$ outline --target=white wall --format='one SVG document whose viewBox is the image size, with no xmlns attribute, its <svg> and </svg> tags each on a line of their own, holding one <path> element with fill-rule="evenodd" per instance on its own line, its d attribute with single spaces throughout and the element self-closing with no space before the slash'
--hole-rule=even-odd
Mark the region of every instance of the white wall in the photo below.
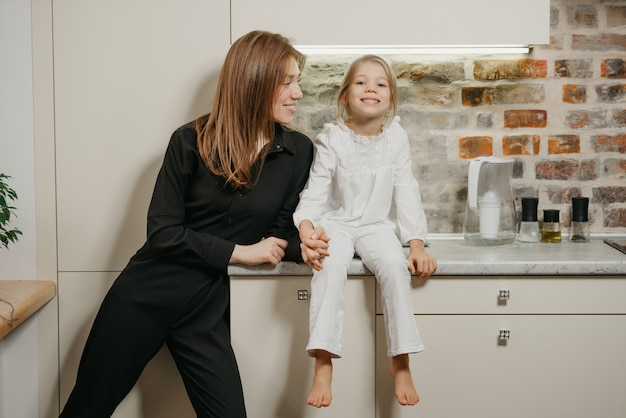
<svg viewBox="0 0 626 418">
<path fill-rule="evenodd" d="M 10 225 L 20 229 L 24 234 L 18 243 L 6 249 L 0 247 L 0 280 L 32 280 L 36 278 L 34 171 L 33 110 L 31 19 L 31 5 L 29 0 L 2 0 L 0 4 L 0 54 L 2 61 L 0 68 L 0 171 L 11 176 L 10 185 L 18 193 L 17 218 Z M 36 318 L 32 318 L 0 341 L 0 418 L 33 417 L 38 416 L 38 343 Z"/>
</svg>

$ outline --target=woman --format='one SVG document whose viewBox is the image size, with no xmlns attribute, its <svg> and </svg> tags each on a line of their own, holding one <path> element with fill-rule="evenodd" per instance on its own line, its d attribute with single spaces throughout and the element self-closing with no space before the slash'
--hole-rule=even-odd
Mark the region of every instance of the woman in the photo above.
<svg viewBox="0 0 626 418">
<path fill-rule="evenodd" d="M 244 418 L 246 414 L 239 372 L 230 342 L 228 265 L 236 263 L 251 265 L 267 263 L 275 265 L 284 259 L 298 260 L 300 255 L 299 239 L 291 217 L 307 179 L 313 153 L 311 141 L 304 135 L 285 127 L 292 121 L 296 103 L 302 96 L 298 78 L 305 58 L 282 36 L 256 30 L 241 37 L 230 47 L 221 72 L 211 112 L 176 130 L 172 136 L 159 173 L 148 212 L 146 243 L 132 258 L 110 289 L 94 322 L 81 359 L 76 384 L 60 417 L 109 417 L 134 385 L 148 361 L 166 344 L 175 361 L 198 417 Z"/>
</svg>

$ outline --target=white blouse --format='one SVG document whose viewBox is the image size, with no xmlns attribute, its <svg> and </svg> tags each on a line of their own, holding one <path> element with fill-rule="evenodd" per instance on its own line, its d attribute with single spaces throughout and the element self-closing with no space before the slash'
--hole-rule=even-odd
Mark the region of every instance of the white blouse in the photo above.
<svg viewBox="0 0 626 418">
<path fill-rule="evenodd" d="M 386 224 L 395 229 L 403 244 L 413 239 L 425 240 L 427 232 L 426 218 L 421 202 L 419 186 L 412 173 L 410 148 L 407 133 L 399 124 L 400 117 L 396 116 L 384 127 L 380 135 L 370 137 L 357 135 L 341 119 L 336 123 L 327 123 L 314 141 L 316 152 L 307 185 L 300 195 L 300 202 L 293 216 L 296 227 L 306 218 L 316 226 L 336 225 L 354 227 L 375 224 Z"/>
</svg>

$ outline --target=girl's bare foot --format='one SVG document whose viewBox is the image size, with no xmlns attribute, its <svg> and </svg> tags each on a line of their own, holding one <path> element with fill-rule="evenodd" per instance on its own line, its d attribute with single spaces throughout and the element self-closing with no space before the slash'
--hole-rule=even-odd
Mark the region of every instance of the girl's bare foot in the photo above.
<svg viewBox="0 0 626 418">
<path fill-rule="evenodd" d="M 399 403 L 404 406 L 411 406 L 416 404 L 419 402 L 420 398 L 414 386 L 409 365 L 409 358 L 408 354 L 402 354 L 392 358 L 390 369 L 390 373 L 394 379 L 395 387 L 395 395 Z"/>
<path fill-rule="evenodd" d="M 332 361 L 330 353 L 323 350 L 317 350 L 315 360 L 315 369 L 313 381 L 310 393 L 307 400 L 307 403 L 318 408 L 322 407 L 326 407 L 330 405 L 332 398 L 331 388 L 332 374 Z"/>
</svg>

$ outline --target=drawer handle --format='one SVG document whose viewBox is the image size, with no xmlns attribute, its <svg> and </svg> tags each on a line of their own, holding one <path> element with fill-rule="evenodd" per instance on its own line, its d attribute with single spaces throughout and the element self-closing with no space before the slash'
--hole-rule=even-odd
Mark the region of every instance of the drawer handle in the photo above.
<svg viewBox="0 0 626 418">
<path fill-rule="evenodd" d="M 498 339 L 501 341 L 508 341 L 510 338 L 510 330 L 502 329 L 500 330 L 499 331 L 499 335 Z"/>
<path fill-rule="evenodd" d="M 507 289 L 500 289 L 499 292 L 498 299 L 501 301 L 508 301 L 510 298 L 510 291 Z"/>
<path fill-rule="evenodd" d="M 297 291 L 297 299 L 300 300 L 308 300 L 309 295 L 308 294 L 308 290 L 306 289 L 302 289 Z"/>
</svg>

